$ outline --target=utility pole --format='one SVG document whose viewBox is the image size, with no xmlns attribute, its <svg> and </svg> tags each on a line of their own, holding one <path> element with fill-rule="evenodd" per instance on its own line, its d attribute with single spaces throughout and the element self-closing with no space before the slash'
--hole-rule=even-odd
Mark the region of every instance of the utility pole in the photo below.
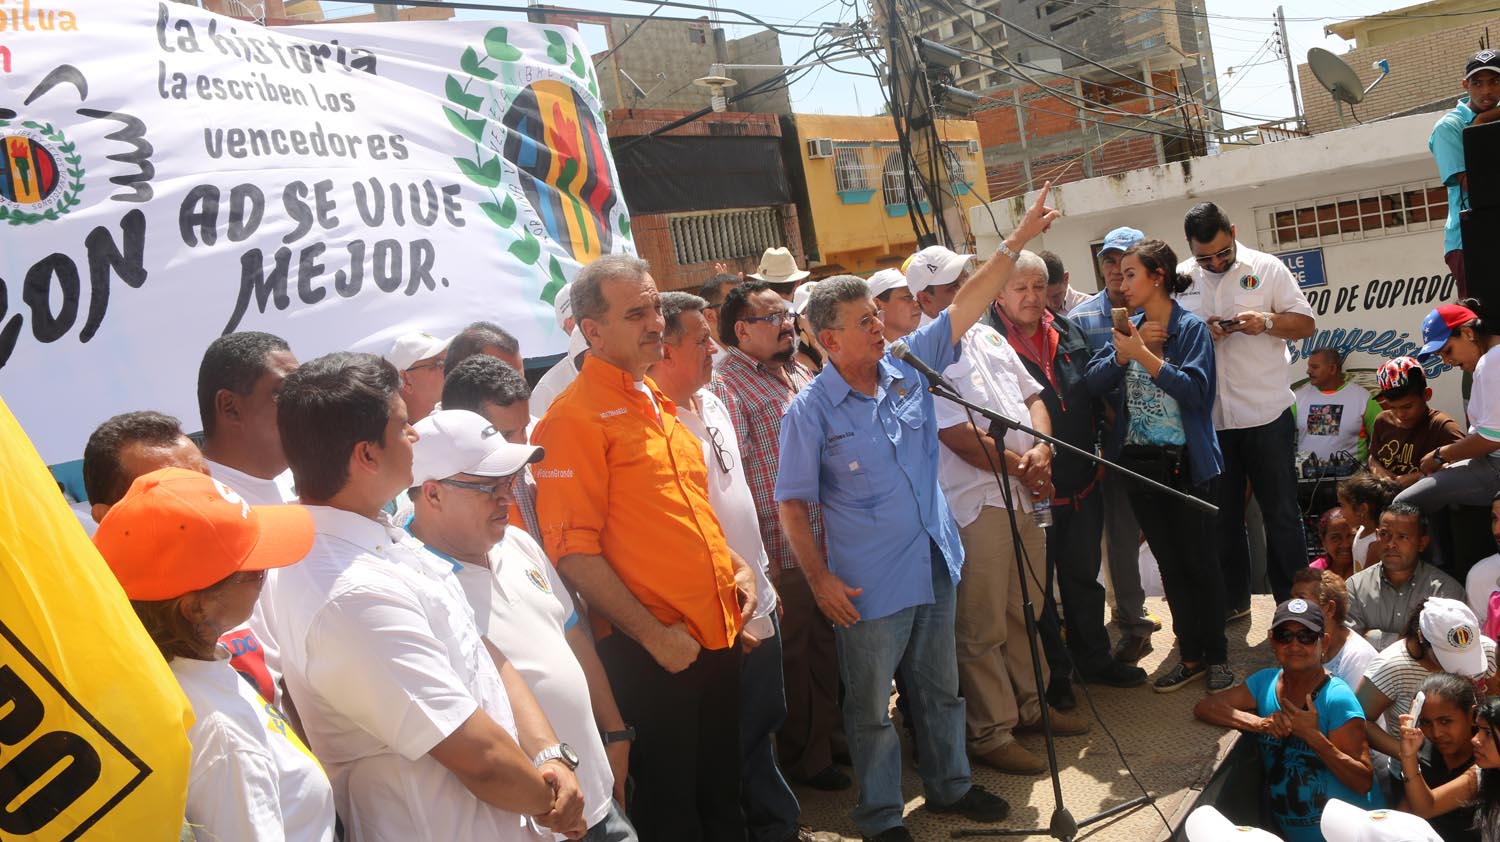
<svg viewBox="0 0 1500 842">
<path fill-rule="evenodd" d="M 927 180 L 934 242 L 927 242 L 919 235 L 919 247 L 939 242 L 959 252 L 967 248 L 961 209 L 952 186 L 951 177 L 943 151 L 933 140 L 938 135 L 931 125 L 937 119 L 925 71 L 917 55 L 915 43 L 900 43 L 904 30 L 895 19 L 899 12 L 895 0 L 872 0 L 875 23 L 880 27 L 890 69 L 890 94 L 900 113 L 893 113 L 891 118 L 904 128 L 909 140 L 915 174 Z M 920 213 L 920 204 L 908 189 L 910 213 Z M 908 182 L 913 186 L 920 182 L 912 176 Z"/>
<path fill-rule="evenodd" d="M 1292 95 L 1295 114 L 1299 129 L 1305 133 L 1307 127 L 1305 116 L 1300 100 L 1299 88 L 1292 58 L 1283 7 L 1279 5 L 1276 10 L 1276 18 L 1277 35 L 1282 54 L 1285 61 Z"/>
</svg>

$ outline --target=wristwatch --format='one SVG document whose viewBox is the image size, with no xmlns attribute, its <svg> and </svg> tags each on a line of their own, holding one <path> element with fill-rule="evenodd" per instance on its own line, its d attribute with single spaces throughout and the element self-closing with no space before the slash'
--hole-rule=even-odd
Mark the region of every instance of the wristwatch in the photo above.
<svg viewBox="0 0 1500 842">
<path fill-rule="evenodd" d="M 1269 312 L 1264 315 L 1265 331 L 1270 332 L 1274 326 L 1274 313 L 1269 313 Z"/>
<path fill-rule="evenodd" d="M 1433 450 L 1432 457 L 1435 463 L 1441 467 L 1448 461 L 1441 455 L 1441 446 Z"/>
<path fill-rule="evenodd" d="M 636 731 L 633 726 L 626 726 L 624 729 L 605 732 L 601 732 L 601 741 L 606 745 L 617 742 L 633 742 L 636 738 Z"/>
<path fill-rule="evenodd" d="M 1003 254 L 1010 258 L 1014 263 L 1018 258 L 1018 253 L 1014 250 L 1010 248 L 1006 242 L 1003 239 L 996 250 L 996 254 Z"/>
<path fill-rule="evenodd" d="M 579 765 L 579 758 L 568 743 L 559 743 L 544 749 L 536 755 L 533 761 L 535 767 L 539 767 L 546 762 L 553 760 L 560 760 L 571 770 L 576 770 Z"/>
</svg>

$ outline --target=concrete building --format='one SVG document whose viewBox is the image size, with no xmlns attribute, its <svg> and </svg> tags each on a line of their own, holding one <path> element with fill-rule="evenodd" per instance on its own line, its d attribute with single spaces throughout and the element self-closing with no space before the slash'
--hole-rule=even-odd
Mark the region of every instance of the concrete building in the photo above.
<svg viewBox="0 0 1500 842">
<path fill-rule="evenodd" d="M 1489 0 L 1435 0 L 1373 16 L 1326 26 L 1325 31 L 1354 42 L 1354 48 L 1339 56 L 1354 70 L 1366 87 L 1380 75 L 1372 65 L 1381 58 L 1388 61 L 1392 71 L 1354 111 L 1359 121 L 1368 122 L 1390 116 L 1448 110 L 1463 93 L 1461 83 L 1465 61 L 1476 51 L 1490 45 L 1491 31 L 1500 36 L 1500 19 Z M 1304 62 L 1298 66 L 1298 81 L 1309 130 L 1314 133 L 1330 131 L 1356 123 L 1345 105 L 1342 122 L 1335 102 Z"/>
<path fill-rule="evenodd" d="M 872 117 L 793 114 L 783 150 L 789 164 L 808 260 L 807 267 L 817 277 L 843 273 L 866 275 L 881 268 L 897 267 L 918 248 L 906 198 L 906 180 L 892 119 L 884 116 Z M 977 124 L 971 121 L 941 120 L 937 129 L 947 151 L 954 196 L 944 197 L 943 204 L 956 202 L 965 214 L 990 199 L 983 176 Z M 931 199 L 924 195 L 917 200 L 919 210 L 929 214 L 933 209 Z"/>
<path fill-rule="evenodd" d="M 965 59 L 955 71 L 955 85 L 989 97 L 972 115 L 980 126 L 988 185 L 992 197 L 1016 195 L 1049 179 L 1068 182 L 1186 158 L 1206 151 L 1204 132 L 1222 127 L 1204 0 L 1161 0 L 1124 7 L 1053 0 L 980 0 L 972 5 L 1004 16 L 1005 22 L 969 8 L 954 16 L 928 7 L 912 29 L 922 36 L 957 49 L 978 51 L 990 57 Z M 1109 67 L 1108 71 L 1022 32 L 1019 26 Z"/>
<path fill-rule="evenodd" d="M 352 23 L 371 22 L 383 19 L 373 9 L 368 12 L 349 14 L 346 4 L 337 3 L 326 10 L 321 0 L 175 0 L 222 15 L 260 22 L 269 26 L 317 23 L 335 20 L 340 23 Z M 435 7 L 407 7 L 390 9 L 391 19 L 406 21 L 413 20 L 445 20 L 453 18 L 455 10 Z"/>
<path fill-rule="evenodd" d="M 1189 255 L 1181 221 L 1188 208 L 1202 200 L 1218 203 L 1236 225 L 1238 239 L 1253 248 L 1279 255 L 1299 278 L 1317 317 L 1317 331 L 1312 338 L 1292 343 L 1292 380 L 1305 380 L 1305 356 L 1316 348 L 1330 346 L 1349 353 L 1345 368 L 1371 386 L 1374 372 L 1387 358 L 1413 353 L 1420 343 L 1420 321 L 1433 306 L 1456 299 L 1456 285 L 1443 260 L 1443 229 L 1447 212 L 1446 195 L 1426 147 L 1432 116 L 1417 115 L 1244 149 L 1227 156 L 1200 158 L 1055 187 L 1051 202 L 1064 214 L 1033 247 L 1054 250 L 1070 269 L 1075 288 L 1100 288 L 1095 257 L 1106 231 L 1127 224 L 1168 242 L 1183 260 Z M 1433 379 L 1437 407 L 1459 418 L 1458 375 L 1446 368 Z M 1003 232 L 1017 223 L 1031 194 L 990 203 Z M 999 243 L 982 208 L 969 213 L 983 255 Z"/>
</svg>

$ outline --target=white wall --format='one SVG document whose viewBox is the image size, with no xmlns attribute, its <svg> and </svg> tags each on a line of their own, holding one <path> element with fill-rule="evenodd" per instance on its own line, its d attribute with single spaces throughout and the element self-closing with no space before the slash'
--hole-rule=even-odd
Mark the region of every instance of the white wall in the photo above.
<svg viewBox="0 0 1500 842">
<path fill-rule="evenodd" d="M 1079 290 L 1098 290 L 1092 250 L 1112 228 L 1129 225 L 1168 242 L 1182 259 L 1189 256 L 1181 219 L 1199 201 L 1214 201 L 1231 217 L 1241 241 L 1267 252 L 1297 251 L 1318 245 L 1282 246 L 1259 242 L 1253 208 L 1436 179 L 1436 170 L 1426 146 L 1435 115 L 1420 115 L 1313 136 L 1063 185 L 1055 189 L 1049 202 L 1064 213 L 1048 233 L 1029 246 L 1034 250 L 1049 249 L 1061 256 Z M 1324 257 L 1327 286 L 1305 289 L 1318 319 L 1314 337 L 1292 344 L 1294 380 L 1305 379 L 1305 353 L 1328 344 L 1349 352 L 1346 368 L 1372 389 L 1374 372 L 1385 359 L 1415 352 L 1423 316 L 1438 303 L 1456 300 L 1457 292 L 1443 259 L 1443 236 L 1440 221 L 1426 230 L 1321 246 Z M 1457 372 L 1433 366 L 1434 405 L 1462 420 Z M 982 206 L 969 214 L 981 254 L 989 254 L 1001 240 Z M 1036 192 L 1025 197 L 991 204 L 1000 231 L 1009 232 Z"/>
</svg>

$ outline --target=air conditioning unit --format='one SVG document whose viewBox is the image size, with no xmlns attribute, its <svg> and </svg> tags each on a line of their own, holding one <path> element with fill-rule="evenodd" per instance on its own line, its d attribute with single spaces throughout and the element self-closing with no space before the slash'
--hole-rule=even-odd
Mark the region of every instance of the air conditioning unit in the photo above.
<svg viewBox="0 0 1500 842">
<path fill-rule="evenodd" d="M 980 154 L 980 141 L 971 139 L 966 142 L 967 153 L 971 155 L 976 155 Z"/>
<path fill-rule="evenodd" d="M 834 149 L 832 139 L 824 138 L 814 138 L 806 141 L 807 157 L 810 159 L 830 158 L 834 156 Z"/>
</svg>

